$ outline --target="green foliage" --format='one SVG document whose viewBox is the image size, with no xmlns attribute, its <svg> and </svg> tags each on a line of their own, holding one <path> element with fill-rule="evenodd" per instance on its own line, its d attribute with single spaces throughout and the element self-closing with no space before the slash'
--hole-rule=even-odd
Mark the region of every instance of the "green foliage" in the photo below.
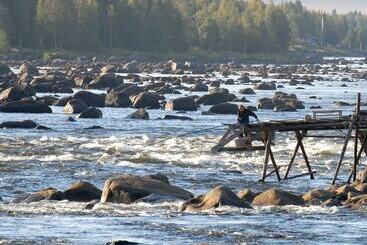
<svg viewBox="0 0 367 245">
<path fill-rule="evenodd" d="M 290 44 L 304 43 L 323 44 L 326 46 L 362 49 L 367 48 L 367 16 L 357 12 L 343 15 L 334 12 L 329 14 L 308 10 L 303 7 L 300 1 L 288 1 L 279 5 L 274 5 L 271 1 L 267 4 L 260 0 L 107 0 L 0 0 L 0 26 L 7 35 L 10 46 L 22 48 L 85 51 L 95 51 L 99 49 L 122 50 L 133 50 L 143 52 L 182 52 L 197 51 L 234 52 L 243 54 L 266 53 L 286 53 Z"/>
<path fill-rule="evenodd" d="M 42 58 L 44 61 L 48 61 L 53 60 L 57 58 L 57 53 L 53 52 L 44 52 L 42 56 Z"/>
</svg>

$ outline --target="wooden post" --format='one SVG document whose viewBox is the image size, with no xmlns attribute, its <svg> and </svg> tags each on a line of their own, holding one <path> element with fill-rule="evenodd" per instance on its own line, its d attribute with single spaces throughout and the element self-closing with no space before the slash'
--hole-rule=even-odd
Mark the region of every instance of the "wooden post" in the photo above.
<svg viewBox="0 0 367 245">
<path fill-rule="evenodd" d="M 314 175 L 309 162 L 308 157 L 306 153 L 305 148 L 302 141 L 303 139 L 303 138 L 300 132 L 298 131 L 296 131 L 296 135 L 298 139 L 302 153 L 304 159 L 309 173 L 311 181 L 312 180 L 314 179 Z"/>
<path fill-rule="evenodd" d="M 337 177 L 338 177 L 339 171 L 344 158 L 348 143 L 351 136 L 353 130 L 354 120 L 355 120 L 353 115 L 348 130 L 343 147 L 338 164 L 336 169 L 332 183 L 332 185 L 335 185 Z"/>
<path fill-rule="evenodd" d="M 359 162 L 358 155 L 358 141 L 359 131 L 360 113 L 360 109 L 361 95 L 362 94 L 358 93 L 357 98 L 355 117 L 355 130 L 354 149 L 354 156 L 353 173 L 353 181 L 357 180 L 356 179 L 357 173 L 357 167 Z"/>
<path fill-rule="evenodd" d="M 265 132 L 265 140 L 266 144 L 264 165 L 263 166 L 263 173 L 261 181 L 264 183 L 267 175 L 267 169 L 269 160 L 270 152 L 270 147 L 271 141 L 269 136 L 269 132 Z"/>
<path fill-rule="evenodd" d="M 297 144 L 291 159 L 286 172 L 284 179 L 288 179 L 289 173 L 292 166 L 297 155 L 299 149 L 300 143 L 298 139 L 297 140 Z"/>
<path fill-rule="evenodd" d="M 280 183 L 281 179 L 279 172 L 279 169 L 276 163 L 273 153 L 271 149 L 271 145 L 269 148 L 269 152 L 273 167 L 274 167 L 274 170 L 277 176 L 278 181 L 279 181 Z"/>
</svg>

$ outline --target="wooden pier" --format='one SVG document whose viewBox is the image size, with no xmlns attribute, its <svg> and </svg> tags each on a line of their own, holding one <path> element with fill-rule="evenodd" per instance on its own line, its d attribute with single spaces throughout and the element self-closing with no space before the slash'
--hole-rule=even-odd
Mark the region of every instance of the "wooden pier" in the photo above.
<svg viewBox="0 0 367 245">
<path fill-rule="evenodd" d="M 316 172 L 312 170 L 311 163 L 306 151 L 306 147 L 303 141 L 306 138 L 339 138 L 343 140 L 343 145 L 339 159 L 336 166 L 332 184 L 335 184 L 338 178 L 339 172 L 343 164 L 345 155 L 349 142 L 353 139 L 354 158 L 353 165 L 347 182 L 355 181 L 359 163 L 363 153 L 367 155 L 367 111 L 361 111 L 361 98 L 359 93 L 355 111 L 351 116 L 343 116 L 341 111 L 320 111 L 314 112 L 312 117 L 308 116 L 303 120 L 273 121 L 244 125 L 232 124 L 234 125 L 227 125 L 228 129 L 222 137 L 217 145 L 212 148 L 213 153 L 224 151 L 265 151 L 263 168 L 261 181 L 265 181 L 270 176 L 275 174 L 278 181 L 291 179 L 303 176 L 309 175 L 310 179 L 314 179 L 314 175 Z M 272 148 L 278 132 L 293 132 L 297 143 L 288 165 L 284 176 L 282 179 Z M 300 151 L 308 171 L 305 173 L 298 174 L 290 177 L 290 173 L 299 151 Z M 260 145 L 252 146 L 226 147 L 230 142 L 243 140 L 247 136 L 251 137 L 254 141 L 258 141 Z M 326 132 L 342 132 L 343 135 L 333 133 L 328 135 Z M 272 165 L 272 171 L 269 172 L 269 161 Z"/>
</svg>

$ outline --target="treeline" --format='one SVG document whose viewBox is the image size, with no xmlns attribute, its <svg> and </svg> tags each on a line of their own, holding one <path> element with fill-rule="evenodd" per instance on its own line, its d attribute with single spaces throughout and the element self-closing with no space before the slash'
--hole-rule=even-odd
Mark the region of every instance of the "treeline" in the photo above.
<svg viewBox="0 0 367 245">
<path fill-rule="evenodd" d="M 287 51 L 291 43 L 303 42 L 341 47 L 364 49 L 367 45 L 367 17 L 359 12 L 342 15 L 335 12 L 330 14 L 306 10 L 300 2 L 284 3 L 280 5 L 265 4 L 260 0 L 110 0 L 0 0 L 0 49 L 10 46 L 20 48 L 91 51 L 95 51 L 102 48 L 130 50 L 175 52 L 203 50 L 220 51 L 231 51 L 245 53 L 281 53 Z"/>
</svg>

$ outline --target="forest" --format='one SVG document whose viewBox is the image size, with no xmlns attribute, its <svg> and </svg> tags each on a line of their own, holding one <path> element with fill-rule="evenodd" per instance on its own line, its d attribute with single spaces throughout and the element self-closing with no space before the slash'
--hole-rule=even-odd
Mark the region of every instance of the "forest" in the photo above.
<svg viewBox="0 0 367 245">
<path fill-rule="evenodd" d="M 283 53 L 287 51 L 290 45 L 301 43 L 362 50 L 367 49 L 367 16 L 359 12 L 355 12 L 347 14 L 329 13 L 308 10 L 299 2 L 284 3 L 277 5 L 272 3 L 266 4 L 259 0 L 105 0 L 0 0 L 0 50 L 6 50 L 10 47 L 18 49 L 86 51 L 94 51 L 106 49 L 115 49 L 141 51 L 170 52 L 203 51 L 227 51 L 253 54 L 258 53 Z"/>
</svg>

